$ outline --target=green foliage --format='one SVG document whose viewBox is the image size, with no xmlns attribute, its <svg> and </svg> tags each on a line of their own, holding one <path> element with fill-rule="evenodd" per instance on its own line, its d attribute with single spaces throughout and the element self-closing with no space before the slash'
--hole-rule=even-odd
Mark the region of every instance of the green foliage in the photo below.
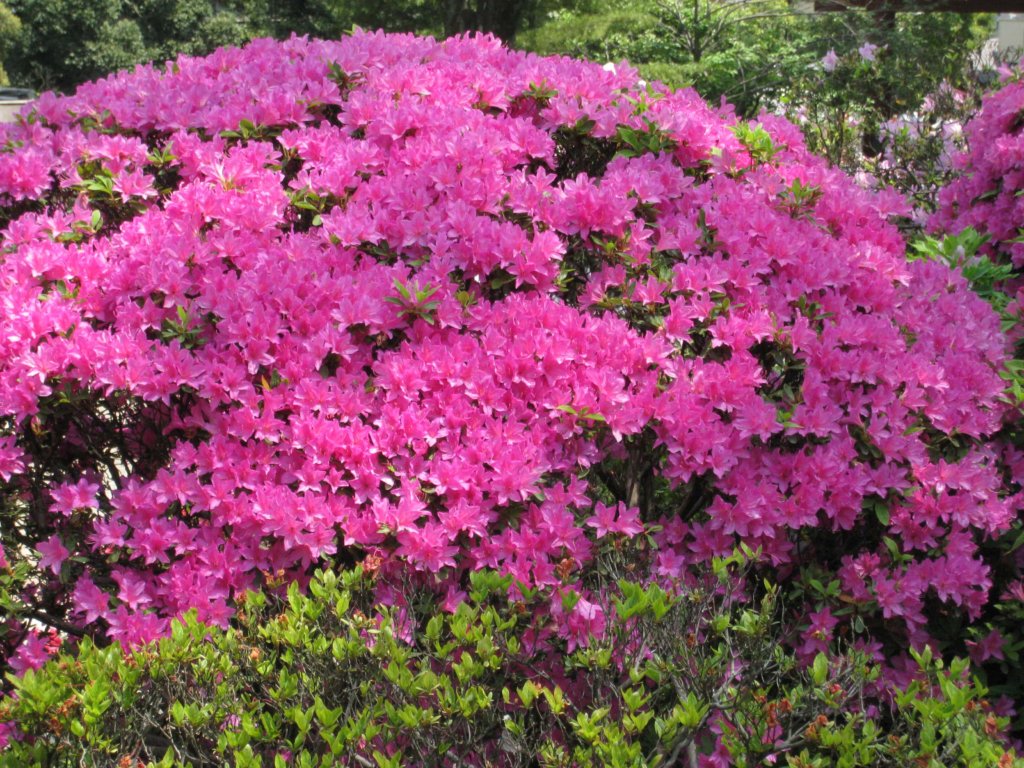
<svg viewBox="0 0 1024 768">
<path fill-rule="evenodd" d="M 967 660 L 955 660 L 947 667 L 926 648 L 922 653 L 911 652 L 920 669 L 920 677 L 896 695 L 890 723 L 880 722 L 862 713 L 833 719 L 828 712 L 828 700 L 822 701 L 824 712 L 816 716 L 803 733 L 808 745 L 787 754 L 787 764 L 793 768 L 824 768 L 828 766 L 897 766 L 918 765 L 931 767 L 1018 766 L 1023 763 L 991 738 L 1006 722 L 994 715 L 984 698 L 987 692 L 978 682 L 967 679 Z M 825 680 L 830 672 L 818 656 L 812 672 L 818 680 Z M 742 759 L 736 765 L 754 765 Z"/>
<path fill-rule="evenodd" d="M 751 0 L 727 5 L 705 0 L 677 1 L 639 0 L 626 6 L 607 2 L 598 3 L 583 11 L 555 13 L 548 22 L 518 37 L 520 46 L 542 53 L 568 53 L 575 56 L 617 62 L 624 59 L 638 67 L 643 77 L 677 87 L 693 86 L 713 104 L 725 97 L 744 115 L 752 115 L 770 102 L 792 75 L 787 70 L 798 56 L 805 43 L 783 0 Z"/>
<path fill-rule="evenodd" d="M 566 12 L 553 14 L 552 18 L 538 27 L 524 33 L 518 40 L 520 46 L 544 55 L 566 54 L 598 60 L 615 61 L 626 59 L 634 63 L 657 60 L 670 52 L 664 41 L 659 39 L 655 33 L 655 19 L 644 3 L 636 3 L 629 7 L 618 6 L 592 13 L 578 13 Z"/>
<path fill-rule="evenodd" d="M 139 29 L 145 44 L 143 61 L 151 59 L 159 64 L 180 54 L 203 55 L 221 46 L 241 44 L 260 30 L 244 12 L 244 7 L 234 3 L 220 3 L 210 0 L 135 0 L 125 12 L 126 20 L 134 23 Z"/>
<path fill-rule="evenodd" d="M 436 286 L 427 286 L 422 288 L 416 283 L 407 285 L 396 279 L 393 283 L 398 295 L 391 297 L 386 297 L 385 301 L 395 304 L 401 308 L 400 317 L 412 319 L 420 318 L 432 326 L 434 322 L 433 312 L 439 307 L 439 302 L 430 300 L 437 290 Z"/>
<path fill-rule="evenodd" d="M 219 46 L 243 43 L 257 31 L 237 6 L 204 0 L 33 0 L 11 0 L 10 7 L 21 21 L 21 30 L 14 43 L 9 62 L 10 75 L 16 84 L 41 89 L 51 88 L 67 90 L 84 81 L 102 76 L 114 70 L 150 61 L 160 63 L 180 53 L 193 54 L 207 53 Z"/>
<path fill-rule="evenodd" d="M 191 615 L 174 623 L 170 637 L 130 653 L 82 640 L 76 655 L 65 655 L 11 682 L 17 694 L 0 704 L 0 721 L 17 722 L 23 734 L 0 755 L 0 766 L 110 766 L 126 759 L 162 766 L 253 765 L 458 765 L 480 759 L 502 765 L 669 766 L 710 749 L 704 738 L 715 721 L 737 766 L 784 757 L 790 766 L 900 766 L 934 758 L 944 765 L 1020 765 L 993 736 L 1005 722 L 991 714 L 979 683 L 964 680 L 961 661 L 946 669 L 928 653 L 918 657 L 922 680 L 896 696 L 896 706 L 883 717 L 870 717 L 857 703 L 879 671 L 861 654 L 818 655 L 807 668 L 782 646 L 778 590 L 763 584 L 755 601 L 736 591 L 749 574 L 746 555 L 715 562 L 703 583 L 678 593 L 623 577 L 608 583 L 599 636 L 572 651 L 549 633 L 537 604 L 552 601 L 568 612 L 584 599 L 578 593 L 544 594 L 515 585 L 510 577 L 484 571 L 467 575 L 467 600 L 451 613 L 438 612 L 430 591 L 399 583 L 403 606 L 382 606 L 373 597 L 383 575 L 361 571 L 317 571 L 304 595 L 294 584 L 283 594 L 250 593 L 240 607 L 235 628 L 227 630 L 201 625 Z M 600 572 L 610 579 L 632 556 L 612 547 L 604 553 Z M 551 677 L 550 654 L 565 654 L 564 675 Z"/>
<path fill-rule="evenodd" d="M 851 14 L 825 14 L 816 23 L 807 53 L 815 54 L 805 67 L 794 69 L 792 85 L 783 96 L 790 114 L 803 128 L 810 148 L 835 164 L 850 169 L 860 168 L 863 154 L 870 158 L 881 158 L 890 140 L 880 134 L 884 122 L 901 115 L 917 112 L 927 97 L 934 97 L 939 91 L 974 90 L 975 76 L 970 58 L 989 34 L 991 16 L 935 13 L 882 15 L 855 13 Z M 923 180 L 901 179 L 895 168 L 871 167 L 908 190 Z M 821 65 L 821 59 L 829 49 L 838 56 L 835 68 L 830 71 Z M 867 42 L 877 46 L 871 61 L 860 54 L 860 47 Z M 938 154 L 933 147 L 928 155 L 933 167 Z M 904 147 L 904 151 L 920 151 L 923 147 Z M 963 109 L 953 117 L 963 117 Z"/>
<path fill-rule="evenodd" d="M 0 85 L 7 85 L 9 81 L 8 74 L 1 63 L 6 61 L 21 32 L 21 23 L 17 16 L 12 12 L 6 3 L 0 1 Z"/>
<path fill-rule="evenodd" d="M 238 0 L 234 5 L 237 13 L 246 19 L 253 30 L 260 35 L 284 38 L 292 34 L 305 35 L 327 38 L 336 38 L 349 29 L 362 11 L 364 14 L 370 3 L 346 2 L 339 0 Z M 382 14 L 391 10 L 395 3 L 382 2 L 379 6 Z M 403 4 L 409 6 L 421 5 L 415 1 Z M 383 25 L 370 23 L 364 25 L 374 27 Z"/>
<path fill-rule="evenodd" d="M 975 664 L 975 672 L 990 690 L 993 696 L 1004 697 L 1012 701 L 1021 701 L 1024 696 L 1024 680 L 1019 673 L 1024 656 L 1024 583 L 1019 580 L 1010 583 L 1000 596 L 1000 600 L 994 604 L 988 630 L 978 628 L 968 642 L 976 644 L 983 643 L 987 632 L 996 632 L 1000 641 L 999 652 Z M 1018 554 L 1024 544 L 1024 525 L 1018 523 L 1003 539 L 995 543 L 995 547 L 1009 559 Z M 1024 712 L 1018 711 L 1010 728 L 1014 734 L 1024 732 Z"/>
<path fill-rule="evenodd" d="M 100 72 L 90 59 L 83 42 L 99 39 L 105 26 L 121 14 L 121 0 L 11 0 L 9 7 L 21 21 L 21 30 L 6 66 L 14 84 L 41 88 L 50 87 L 67 87 Z"/>
<path fill-rule="evenodd" d="M 885 148 L 894 148 L 897 163 L 869 162 L 870 170 L 907 191 L 923 187 L 933 195 L 937 180 L 927 177 L 945 148 L 940 136 L 881 135 L 880 128 L 892 117 L 915 110 L 944 83 L 953 90 L 971 85 L 970 57 L 989 34 L 992 18 L 981 14 L 898 14 L 892 17 L 860 12 L 803 15 L 781 0 L 638 0 L 626 6 L 604 1 L 585 9 L 552 14 L 547 22 L 517 38 L 520 46 L 542 53 L 560 53 L 606 61 L 628 60 L 649 80 L 660 80 L 673 87 L 692 86 L 713 105 L 725 97 L 743 117 L 753 117 L 762 109 L 783 109 L 803 128 L 812 149 L 827 156 L 833 163 L 857 170 L 869 158 L 881 158 Z M 836 51 L 840 61 L 835 71 L 825 72 L 819 62 L 830 49 Z M 857 50 L 867 41 L 879 46 L 874 63 L 862 59 Z M 949 119 L 962 117 L 967 105 L 957 104 Z"/>
<path fill-rule="evenodd" d="M 589 8 L 592 0 L 352 0 L 341 4 L 351 22 L 364 28 L 437 35 L 445 37 L 469 31 L 492 32 L 506 42 L 514 41 L 524 30 L 533 29 L 546 19 L 563 11 Z"/>
<path fill-rule="evenodd" d="M 15 84 L 40 89 L 70 90 L 82 82 L 150 61 L 160 64 L 181 54 L 203 55 L 223 45 L 239 45 L 256 36 L 285 38 L 293 34 L 332 39 L 355 27 L 447 36 L 473 30 L 490 32 L 511 41 L 521 30 L 532 27 L 558 8 L 588 8 L 588 3 L 560 0 L 223 0 L 11 0 L 9 9 L 0 2 L 0 59 L 8 65 Z"/>
</svg>

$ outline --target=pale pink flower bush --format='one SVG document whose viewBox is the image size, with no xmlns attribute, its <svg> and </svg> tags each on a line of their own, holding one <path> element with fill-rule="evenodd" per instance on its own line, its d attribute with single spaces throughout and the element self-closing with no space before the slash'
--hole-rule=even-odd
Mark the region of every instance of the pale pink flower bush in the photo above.
<svg viewBox="0 0 1024 768">
<path fill-rule="evenodd" d="M 0 471 L 4 496 L 1 561 L 28 557 L 38 571 L 24 585 L 25 619 L 57 618 L 129 645 L 151 639 L 191 607 L 204 622 L 226 625 L 239 592 L 282 578 L 303 580 L 322 557 L 374 562 L 436 586 L 439 602 L 455 605 L 468 569 L 497 568 L 540 588 L 577 584 L 581 566 L 611 539 L 650 534 L 657 579 L 683 579 L 688 568 L 747 543 L 785 579 L 838 578 L 840 598 L 808 601 L 807 653 L 856 619 L 892 651 L 927 640 L 928 601 L 975 618 L 989 599 L 990 575 L 977 546 L 1010 526 L 1019 505 L 989 439 L 1008 416 L 998 372 L 1006 355 L 997 317 L 957 273 L 933 263 L 908 263 L 891 216 L 907 212 L 895 195 L 868 192 L 805 150 L 798 129 L 776 117 L 748 126 L 708 107 L 692 92 L 642 86 L 635 71 L 511 52 L 491 38 L 428 39 L 360 33 L 340 41 L 269 41 L 106 78 L 67 97 L 45 95 L 5 132 L 0 174 L 6 222 L 0 278 Z M 581 585 L 582 598 L 568 611 L 553 601 L 553 636 L 575 647 L 604 626 L 599 597 Z M 10 619 L 1 638 L 17 669 L 40 662 L 40 641 L 29 624 Z"/>
</svg>

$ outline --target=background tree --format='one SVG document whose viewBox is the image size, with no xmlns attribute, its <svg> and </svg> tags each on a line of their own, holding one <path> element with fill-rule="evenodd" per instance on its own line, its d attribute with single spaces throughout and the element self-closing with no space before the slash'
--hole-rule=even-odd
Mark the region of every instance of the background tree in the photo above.
<svg viewBox="0 0 1024 768">
<path fill-rule="evenodd" d="M 895 14 L 880 25 L 877 14 L 863 13 L 822 14 L 814 20 L 816 33 L 807 54 L 816 57 L 806 65 L 792 71 L 782 102 L 788 115 L 800 124 L 811 148 L 836 164 L 852 170 L 871 164 L 870 170 L 890 182 L 900 183 L 887 166 L 876 163 L 893 147 L 892 122 L 918 124 L 927 112 L 938 129 L 947 119 L 935 111 L 936 106 L 957 124 L 977 107 L 977 95 L 984 75 L 976 54 L 992 31 L 992 15 L 939 13 Z"/>
<path fill-rule="evenodd" d="M 694 62 L 700 62 L 705 55 L 729 47 L 736 26 L 746 21 L 777 17 L 789 13 L 789 4 L 775 0 L 657 0 L 655 7 L 660 25 L 672 34 Z"/>
<path fill-rule="evenodd" d="M 522 34 L 518 43 L 540 53 L 565 53 L 608 61 L 629 60 L 647 77 L 676 86 L 692 86 L 713 104 L 725 97 L 741 115 L 754 116 L 762 109 L 804 102 L 822 87 L 812 76 L 821 71 L 819 63 L 830 50 L 859 59 L 857 51 L 868 40 L 875 46 L 870 77 L 862 73 L 845 85 L 842 96 L 853 101 L 853 112 L 878 111 L 884 115 L 868 120 L 876 124 L 899 112 L 913 109 L 944 80 L 955 86 L 963 85 L 972 54 L 991 31 L 992 16 L 981 14 L 896 14 L 891 25 L 879 27 L 874 13 L 854 12 L 819 14 L 796 14 L 786 0 L 638 0 L 625 6 L 604 0 L 582 9 L 569 9 L 551 14 L 535 28 Z"/>
<path fill-rule="evenodd" d="M 120 0 L 11 0 L 9 7 L 21 21 L 21 28 L 6 66 L 14 84 L 40 88 L 65 88 L 89 78 L 103 73 L 88 47 L 88 43 L 98 41 L 110 20 L 120 18 L 122 4 Z M 124 30 L 118 32 L 124 37 Z"/>
<path fill-rule="evenodd" d="M 21 23 L 17 16 L 10 10 L 6 3 L 0 2 L 0 84 L 6 85 L 10 82 L 2 62 L 6 60 L 21 31 Z"/>
<path fill-rule="evenodd" d="M 521 45 L 541 53 L 567 52 L 577 56 L 612 61 L 627 60 L 638 67 L 647 79 L 659 80 L 674 86 L 694 86 L 703 96 L 716 103 L 724 96 L 743 114 L 754 114 L 763 106 L 777 99 L 784 84 L 791 80 L 793 68 L 806 66 L 814 32 L 801 18 L 791 13 L 785 0 L 639 0 L 626 6 L 603 1 L 584 8 L 554 13 L 535 29 L 522 34 Z"/>
<path fill-rule="evenodd" d="M 232 4 L 235 13 L 245 18 L 256 34 L 284 38 L 293 34 L 330 38 L 338 37 L 352 26 L 358 4 L 339 0 L 236 0 Z M 398 4 L 385 2 L 385 6 Z M 403 3 L 409 6 L 416 3 Z"/>
<path fill-rule="evenodd" d="M 444 0 L 441 4 L 443 12 L 444 32 L 448 35 L 474 30 L 493 33 L 505 40 L 514 39 L 522 21 L 535 4 L 537 0 Z"/>
<path fill-rule="evenodd" d="M 590 9 L 593 0 L 330 0 L 42 0 L 11 0 L 8 22 L 0 10 L 0 37 L 10 41 L 8 54 L 0 40 L 0 52 L 16 84 L 40 89 L 70 90 L 79 83 L 148 61 L 162 62 L 179 54 L 203 55 L 222 45 L 240 44 L 258 35 L 285 38 L 293 34 L 335 39 L 353 27 L 449 36 L 471 31 L 490 32 L 510 43 L 520 33 L 548 20 L 552 12 L 562 9 L 578 12 Z"/>
<path fill-rule="evenodd" d="M 562 11 L 581 12 L 591 10 L 595 4 L 593 0 L 385 0 L 381 3 L 370 0 L 357 0 L 345 4 L 352 22 L 365 28 L 380 28 L 390 31 L 411 31 L 448 36 L 474 31 L 493 33 L 506 42 L 512 42 L 522 33 L 536 27 Z"/>
<path fill-rule="evenodd" d="M 7 60 L 12 81 L 16 84 L 41 89 L 67 90 L 86 80 L 102 76 L 113 71 L 151 60 L 162 61 L 181 53 L 197 55 L 207 53 L 219 46 L 243 43 L 259 31 L 249 20 L 242 7 L 216 3 L 207 0 L 12 0 L 10 7 L 22 23 Z"/>
<path fill-rule="evenodd" d="M 146 56 L 159 61 L 172 58 L 181 53 L 192 55 L 203 55 L 223 45 L 241 44 L 260 31 L 242 6 L 221 3 L 211 0 L 132 0 L 127 6 L 126 18 L 138 26 L 146 46 Z"/>
</svg>

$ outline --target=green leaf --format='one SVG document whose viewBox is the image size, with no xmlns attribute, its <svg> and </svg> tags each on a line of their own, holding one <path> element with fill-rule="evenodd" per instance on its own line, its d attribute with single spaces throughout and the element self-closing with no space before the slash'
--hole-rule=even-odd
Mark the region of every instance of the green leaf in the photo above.
<svg viewBox="0 0 1024 768">
<path fill-rule="evenodd" d="M 528 680 L 516 691 L 524 707 L 530 707 L 537 697 L 541 690 L 540 686 Z"/>
<path fill-rule="evenodd" d="M 811 670 L 811 676 L 813 681 L 816 685 L 821 686 L 826 682 L 828 673 L 828 660 L 824 653 L 818 653 L 814 660 Z"/>
</svg>

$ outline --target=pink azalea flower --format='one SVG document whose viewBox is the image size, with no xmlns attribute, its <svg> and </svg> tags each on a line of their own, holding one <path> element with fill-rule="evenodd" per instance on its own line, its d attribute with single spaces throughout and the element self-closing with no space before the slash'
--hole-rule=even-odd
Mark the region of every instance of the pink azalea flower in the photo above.
<svg viewBox="0 0 1024 768">
<path fill-rule="evenodd" d="M 74 592 L 75 604 L 78 610 L 84 612 L 86 623 L 92 623 L 100 617 L 105 615 L 109 606 L 109 596 L 101 590 L 87 576 L 79 579 Z"/>
<path fill-rule="evenodd" d="M 21 674 L 30 669 L 38 669 L 43 666 L 49 658 L 50 654 L 47 641 L 37 632 L 31 630 L 22 642 L 15 653 L 8 662 L 16 674 Z"/>
<path fill-rule="evenodd" d="M 980 665 L 991 659 L 1002 660 L 1006 659 L 1003 652 L 1004 639 L 998 630 L 993 630 L 979 640 L 970 640 L 966 641 L 970 657 L 975 664 Z"/>
<path fill-rule="evenodd" d="M 64 515 L 71 515 L 75 510 L 88 509 L 98 509 L 97 498 L 100 486 L 83 478 L 74 483 L 65 484 L 51 488 L 51 497 L 53 501 L 51 510 Z"/>
<path fill-rule="evenodd" d="M 59 536 L 55 534 L 35 547 L 40 555 L 38 566 L 41 568 L 51 570 L 54 574 L 59 575 L 61 570 L 62 565 L 69 555 L 69 551 L 64 546 Z"/>
<path fill-rule="evenodd" d="M 871 62 L 875 62 L 875 52 L 878 50 L 879 46 L 869 42 L 865 42 L 862 46 L 858 48 L 858 52 L 861 58 L 866 61 Z"/>
<path fill-rule="evenodd" d="M 586 520 L 587 526 L 595 529 L 597 537 L 601 538 L 611 533 L 617 533 L 629 536 L 637 534 L 643 531 L 643 526 L 638 519 L 639 510 L 635 508 L 627 508 L 622 502 L 612 508 L 597 501 L 594 506 L 595 514 Z"/>
</svg>

